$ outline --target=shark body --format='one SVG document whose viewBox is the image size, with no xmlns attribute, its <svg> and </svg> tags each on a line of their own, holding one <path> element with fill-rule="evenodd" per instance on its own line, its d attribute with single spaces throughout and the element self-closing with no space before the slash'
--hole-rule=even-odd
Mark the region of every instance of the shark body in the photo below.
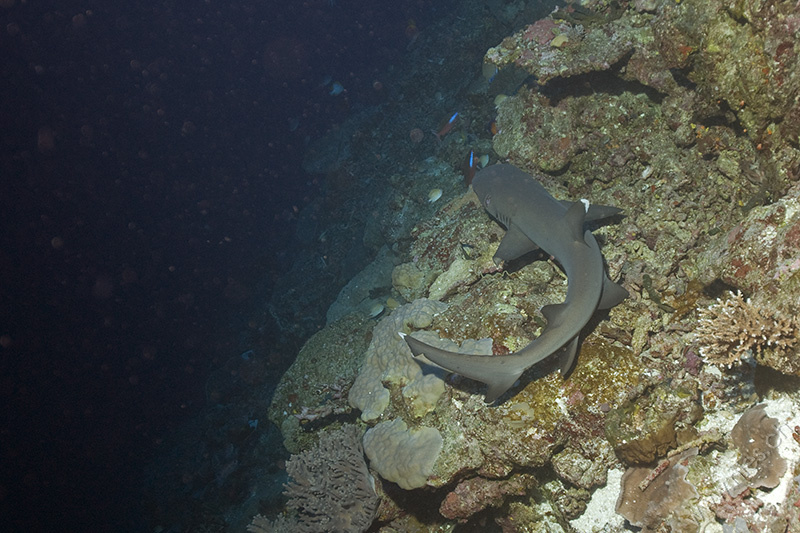
<svg viewBox="0 0 800 533">
<path fill-rule="evenodd" d="M 541 335 L 519 351 L 503 356 L 465 355 L 436 348 L 406 335 L 402 335 L 415 356 L 422 354 L 441 367 L 489 385 L 485 400 L 489 404 L 511 388 L 525 370 L 561 350 L 560 370 L 563 375 L 572 367 L 577 351 L 579 334 L 596 310 L 613 307 L 628 296 L 628 292 L 608 278 L 597 241 L 590 231 L 584 231 L 584 221 L 601 219 L 619 213 L 620 209 L 604 206 L 589 206 L 588 202 L 561 202 L 555 199 L 531 176 L 511 165 L 501 164 L 488 167 L 477 173 L 473 181 L 473 188 L 487 212 L 508 229 L 494 257 L 496 263 L 514 259 L 540 247 L 558 261 L 568 277 L 568 289 L 564 303 L 542 307 L 547 324 Z"/>
</svg>

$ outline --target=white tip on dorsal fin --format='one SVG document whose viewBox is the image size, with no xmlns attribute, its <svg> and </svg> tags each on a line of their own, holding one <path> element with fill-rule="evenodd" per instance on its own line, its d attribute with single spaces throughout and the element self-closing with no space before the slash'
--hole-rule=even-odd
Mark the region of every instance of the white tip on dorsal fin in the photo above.
<svg viewBox="0 0 800 533">
<path fill-rule="evenodd" d="M 588 213 L 590 206 L 590 201 L 587 199 L 580 199 L 580 202 L 584 204 L 586 214 L 587 213 Z"/>
<path fill-rule="evenodd" d="M 586 208 L 582 201 L 573 203 L 564 216 L 564 222 L 566 225 L 566 234 L 571 235 L 574 240 L 581 242 L 584 240 L 584 232 L 583 228 L 586 215 Z"/>
</svg>

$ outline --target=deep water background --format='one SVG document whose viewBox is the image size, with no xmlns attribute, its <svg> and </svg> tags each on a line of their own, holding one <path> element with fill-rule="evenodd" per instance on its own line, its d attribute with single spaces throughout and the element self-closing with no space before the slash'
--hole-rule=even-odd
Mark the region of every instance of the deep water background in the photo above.
<svg viewBox="0 0 800 533">
<path fill-rule="evenodd" d="M 200 433 L 209 399 L 209 379 L 226 373 L 232 361 L 249 350 L 260 365 L 248 385 L 269 389 L 291 362 L 304 336 L 281 336 L 265 307 L 293 260 L 297 214 L 325 193 L 324 177 L 304 173 L 301 163 L 306 143 L 325 134 L 359 107 L 379 105 L 387 96 L 373 83 L 408 52 L 410 18 L 421 31 L 442 17 L 454 16 L 453 2 L 410 0 L 377 3 L 365 0 L 154 2 L 73 2 L 0 0 L 0 197 L 3 203 L 0 213 L 0 402 L 0 513 L 4 531 L 151 531 L 154 516 L 169 521 L 164 509 L 156 510 L 144 476 L 175 441 L 170 435 L 191 422 Z M 346 93 L 335 98 L 322 83 L 327 77 L 344 85 Z M 207 486 L 222 486 L 223 461 Z M 175 531 L 187 525 L 158 524 Z"/>
</svg>

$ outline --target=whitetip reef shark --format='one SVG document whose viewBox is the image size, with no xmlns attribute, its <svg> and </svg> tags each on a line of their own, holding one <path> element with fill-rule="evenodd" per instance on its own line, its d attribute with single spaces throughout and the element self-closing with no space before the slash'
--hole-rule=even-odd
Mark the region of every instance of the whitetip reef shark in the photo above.
<svg viewBox="0 0 800 533">
<path fill-rule="evenodd" d="M 591 231 L 584 229 L 584 222 L 610 217 L 622 211 L 614 207 L 590 205 L 588 201 L 571 202 L 555 200 L 532 176 L 509 164 L 498 164 L 484 168 L 474 176 L 472 186 L 485 210 L 508 230 L 494 256 L 495 263 L 512 260 L 539 248 L 554 257 L 562 267 L 568 278 L 567 294 L 563 303 L 548 305 L 541 309 L 548 323 L 540 336 L 519 351 L 503 356 L 461 354 L 437 348 L 401 333 L 414 356 L 425 355 L 430 361 L 447 370 L 487 384 L 486 402 L 491 403 L 513 386 L 523 372 L 532 366 L 560 350 L 560 374 L 565 375 L 572 366 L 578 349 L 578 335 L 597 309 L 609 309 L 629 296 L 625 289 L 608 278 L 599 246 Z"/>
</svg>

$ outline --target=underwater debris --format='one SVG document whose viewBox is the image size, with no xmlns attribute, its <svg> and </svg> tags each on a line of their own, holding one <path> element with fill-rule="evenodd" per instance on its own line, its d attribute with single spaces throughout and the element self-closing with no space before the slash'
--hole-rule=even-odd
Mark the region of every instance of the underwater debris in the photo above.
<svg viewBox="0 0 800 533">
<path fill-rule="evenodd" d="M 643 528 L 643 532 L 657 528 L 662 521 L 679 509 L 686 500 L 699 496 L 693 485 L 686 480 L 689 461 L 698 454 L 698 448 L 691 448 L 669 459 L 668 465 L 651 480 L 642 491 L 642 484 L 652 471 L 650 467 L 632 467 L 627 469 L 621 478 L 621 493 L 616 505 L 616 512 L 628 520 L 632 525 Z"/>
<path fill-rule="evenodd" d="M 700 353 L 706 362 L 720 366 L 729 366 L 739 361 L 751 351 L 758 358 L 767 347 L 786 356 L 793 351 L 798 339 L 798 325 L 793 317 L 786 317 L 752 302 L 749 298 L 745 300 L 741 292 L 737 291 L 724 300 L 720 299 L 708 307 L 700 310 L 696 337 L 700 346 Z"/>
<path fill-rule="evenodd" d="M 742 472 L 743 479 L 741 483 L 728 489 L 730 496 L 736 496 L 748 488 L 773 488 L 778 485 L 787 468 L 787 464 L 784 458 L 778 453 L 778 442 L 780 437 L 778 429 L 779 425 L 778 420 L 770 417 L 765 413 L 764 404 L 759 404 L 744 412 L 734 427 L 731 433 L 731 439 L 740 453 L 739 462 L 743 467 Z"/>
</svg>

